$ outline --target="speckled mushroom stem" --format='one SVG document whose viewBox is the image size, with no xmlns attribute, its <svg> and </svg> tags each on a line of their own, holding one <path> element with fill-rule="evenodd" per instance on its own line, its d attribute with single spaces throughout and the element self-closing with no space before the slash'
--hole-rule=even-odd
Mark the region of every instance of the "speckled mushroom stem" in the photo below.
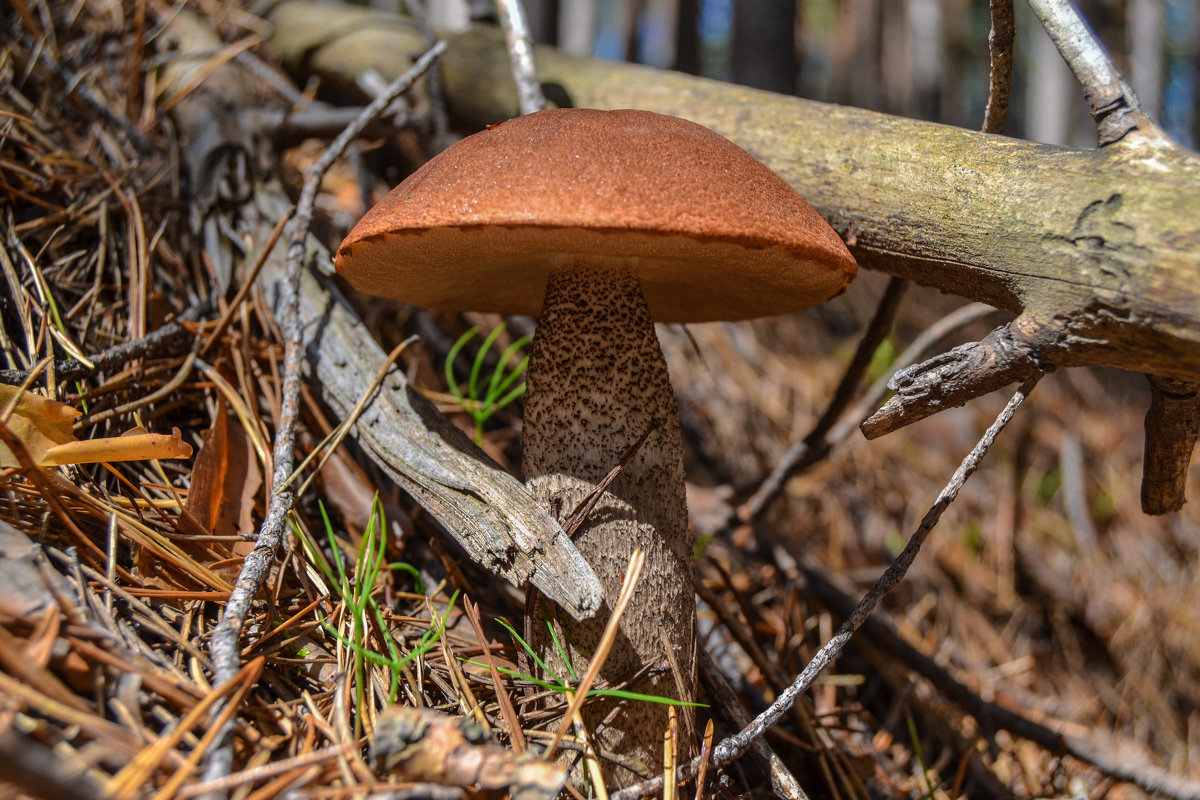
<svg viewBox="0 0 1200 800">
<path fill-rule="evenodd" d="M 620 633 L 600 675 L 610 686 L 629 680 L 646 664 L 660 669 L 660 673 L 629 688 L 637 691 L 692 701 L 695 689 L 695 610 L 692 544 L 687 525 L 681 438 L 676 401 L 648 307 L 632 265 L 611 260 L 596 263 L 575 261 L 553 269 L 530 359 L 525 407 L 524 474 L 531 493 L 563 522 L 647 432 L 651 431 L 579 529 L 574 541 L 599 578 L 608 602 L 596 618 L 580 624 L 554 612 L 534 594 L 527 609 L 527 631 L 541 658 L 560 675 L 568 674 L 548 634 L 545 619 L 555 618 L 577 675 L 583 674 L 620 590 L 623 574 L 635 547 L 645 550 L 646 562 L 633 599 L 622 619 Z M 648 775 L 661 770 L 663 737 L 668 715 L 663 704 L 629 703 L 619 717 L 593 735 L 599 748 L 642 762 Z M 617 788 L 637 780 L 629 771 L 609 765 L 605 780 Z M 585 718 L 593 732 L 613 704 L 595 704 Z M 691 731 L 691 710 L 680 709 L 686 722 L 681 730 Z M 678 681 L 671 664 L 679 666 Z"/>
</svg>

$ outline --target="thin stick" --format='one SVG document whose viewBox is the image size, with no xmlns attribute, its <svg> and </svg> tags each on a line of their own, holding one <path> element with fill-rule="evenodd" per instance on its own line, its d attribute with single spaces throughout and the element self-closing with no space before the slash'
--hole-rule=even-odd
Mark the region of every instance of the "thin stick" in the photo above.
<svg viewBox="0 0 1200 800">
<path fill-rule="evenodd" d="M 1067 0 L 1028 0 L 1029 6 L 1040 21 L 1083 89 L 1092 116 L 1097 125 L 1100 146 L 1118 141 L 1133 130 L 1141 128 L 1150 133 L 1157 130 L 1141 113 L 1135 96 L 1072 3 Z"/>
<path fill-rule="evenodd" d="M 714 760 L 723 765 L 739 755 L 768 728 L 776 723 L 821 671 L 836 658 L 850 638 L 879 603 L 904 577 L 928 535 L 971 475 L 975 472 L 999 433 L 1011 420 L 1016 410 L 1026 398 L 1041 377 L 1036 375 L 1021 386 L 963 461 L 924 517 L 904 549 L 884 573 L 829 642 L 824 645 L 790 686 L 742 732 L 718 744 L 714 751 Z"/>
<path fill-rule="evenodd" d="M 353 748 L 354 744 L 343 744 L 330 746 L 241 771 L 236 775 L 225 778 L 214 784 L 202 783 L 181 787 L 176 796 L 182 800 L 186 800 L 216 789 L 225 791 L 249 784 L 266 780 L 299 768 L 323 764 L 346 753 Z"/>
<path fill-rule="evenodd" d="M 273 452 L 272 487 L 281 487 L 293 469 L 295 429 L 298 413 L 303 350 L 298 291 L 306 241 L 318 189 L 325 173 L 354 137 L 395 99 L 410 88 L 445 50 L 445 42 L 439 42 L 423 54 L 412 67 L 389 85 L 387 90 L 366 107 L 356 121 L 345 129 L 306 172 L 304 185 L 296 207 L 295 223 L 289 243 L 284 280 L 279 287 L 281 296 L 279 323 L 285 342 L 282 401 Z M 241 571 L 210 640 L 215 682 L 222 683 L 237 672 L 239 661 L 238 639 L 253 600 L 274 561 L 294 499 L 294 492 L 273 490 L 266 516 L 254 549 L 246 557 Z M 233 757 L 230 723 L 226 723 L 206 765 L 203 782 L 217 781 L 230 773 Z"/>
<path fill-rule="evenodd" d="M 982 128 L 985 133 L 1002 134 L 1005 127 L 1011 94 L 1015 33 L 1013 0 L 990 0 L 991 28 L 988 39 L 990 68 L 989 75 L 989 89 Z"/>
<path fill-rule="evenodd" d="M 538 80 L 534 56 L 533 44 L 523 6 L 520 0 L 496 0 L 496 5 L 506 37 L 506 42 L 512 65 L 513 76 L 517 86 L 519 103 L 519 112 L 523 115 L 542 110 L 545 106 L 545 98 Z"/>
<path fill-rule="evenodd" d="M 61 359 L 54 362 L 55 381 L 62 382 L 77 380 L 124 363 L 135 358 L 154 358 L 186 352 L 193 338 L 183 323 L 197 321 L 208 313 L 211 308 L 211 301 L 203 301 L 187 309 L 175 320 L 164 325 L 143 337 L 114 346 L 96 354 L 88 356 L 90 364 L 74 359 Z M 31 370 L 0 370 L 0 384 L 19 385 L 29 377 Z"/>
<path fill-rule="evenodd" d="M 185 358 L 183 363 L 174 375 L 164 385 L 154 392 L 123 404 L 80 419 L 76 424 L 77 428 L 86 426 L 99 424 L 116 417 L 150 405 L 170 396 L 184 384 L 190 376 L 195 363 L 196 357 L 194 353 L 189 353 Z"/>
<path fill-rule="evenodd" d="M 562 526 L 568 537 L 574 537 L 576 533 L 624 467 L 629 463 L 650 435 L 662 424 L 661 420 L 654 420 L 640 438 L 626 450 L 617 463 L 598 484 L 579 504 L 571 513 Z"/>
<path fill-rule="evenodd" d="M 976 470 L 998 435 L 1011 420 L 1016 411 L 1040 379 L 1039 375 L 1028 379 L 1017 391 L 960 465 L 928 511 L 902 551 L 855 608 L 835 634 L 814 656 L 789 687 L 782 692 L 774 702 L 741 731 L 719 743 L 713 750 L 711 761 L 714 765 L 723 766 L 742 755 L 788 712 L 794 703 L 824 669 L 834 661 L 881 600 L 903 579 L 928 535 L 967 480 Z M 613 795 L 613 800 L 631 800 L 663 791 L 661 776 L 627 788 Z M 679 778 L 684 779 L 696 774 L 699 766 L 697 758 L 681 767 Z"/>
</svg>

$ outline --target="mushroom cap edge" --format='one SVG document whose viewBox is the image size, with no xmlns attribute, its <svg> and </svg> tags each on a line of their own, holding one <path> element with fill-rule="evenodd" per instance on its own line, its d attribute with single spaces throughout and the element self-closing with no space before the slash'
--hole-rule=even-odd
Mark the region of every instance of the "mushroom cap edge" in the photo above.
<svg viewBox="0 0 1200 800">
<path fill-rule="evenodd" d="M 463 139 L 419 168 L 362 218 L 337 251 L 336 268 L 359 290 L 430 308 L 537 315 L 551 265 L 619 259 L 634 263 L 655 320 L 665 322 L 736 320 L 786 313 L 813 306 L 845 290 L 858 268 L 841 239 L 793 188 L 742 149 L 711 130 L 685 120 L 644 111 L 553 109 L 517 118 Z"/>
</svg>

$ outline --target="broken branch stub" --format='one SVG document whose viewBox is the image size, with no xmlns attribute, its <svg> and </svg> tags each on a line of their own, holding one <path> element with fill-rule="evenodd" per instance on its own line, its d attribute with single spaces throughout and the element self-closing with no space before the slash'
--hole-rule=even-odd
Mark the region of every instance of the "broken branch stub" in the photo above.
<svg viewBox="0 0 1200 800">
<path fill-rule="evenodd" d="M 896 372 L 887 385 L 897 393 L 859 426 L 867 439 L 874 439 L 947 409 L 961 406 L 973 399 L 1017 381 L 1023 381 L 1054 367 L 1046 359 L 1048 347 L 1059 339 L 1058 329 L 1022 317 L 996 329 L 981 341 L 961 345 L 927 360 Z"/>
<path fill-rule="evenodd" d="M 1147 376 L 1151 390 L 1151 402 L 1145 421 L 1146 434 L 1141 502 L 1143 511 L 1148 514 L 1162 514 L 1178 511 L 1184 504 L 1187 472 L 1200 428 L 1200 385 L 1151 376 Z"/>
</svg>

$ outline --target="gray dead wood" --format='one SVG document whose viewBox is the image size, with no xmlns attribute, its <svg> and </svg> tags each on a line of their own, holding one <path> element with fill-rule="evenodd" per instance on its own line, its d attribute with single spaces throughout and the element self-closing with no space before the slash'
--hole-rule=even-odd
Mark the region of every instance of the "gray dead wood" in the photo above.
<svg viewBox="0 0 1200 800">
<path fill-rule="evenodd" d="M 1029 371 L 1088 365 L 1116 367 L 1194 384 L 1200 375 L 1200 157 L 1170 142 L 1136 110 L 1121 114 L 1121 137 L 1096 150 L 1050 146 L 774 94 L 642 66 L 567 56 L 549 48 L 537 48 L 537 70 L 549 97 L 581 107 L 646 109 L 692 119 L 732 139 L 784 177 L 843 235 L 861 264 L 1012 312 L 1019 318 L 972 352 L 958 352 L 896 382 L 903 397 L 873 417 L 869 435 L 878 435 L 1027 376 Z M 292 0 L 273 9 L 271 45 L 286 63 L 348 85 L 353 75 L 367 69 L 398 75 L 418 40 L 402 20 L 373 12 Z M 466 131 L 516 116 L 518 107 L 502 33 L 479 27 L 451 39 L 442 70 L 452 121 Z M 1192 452 L 1176 439 L 1171 447 L 1156 448 L 1151 475 L 1181 476 Z M 1004 338 L 1012 348 L 999 356 L 990 345 Z M 1006 373 L 991 364 L 998 356 L 1013 369 Z M 1150 495 L 1170 495 L 1170 489 L 1151 488 Z M 951 386 L 936 385 L 952 374 Z"/>
</svg>

